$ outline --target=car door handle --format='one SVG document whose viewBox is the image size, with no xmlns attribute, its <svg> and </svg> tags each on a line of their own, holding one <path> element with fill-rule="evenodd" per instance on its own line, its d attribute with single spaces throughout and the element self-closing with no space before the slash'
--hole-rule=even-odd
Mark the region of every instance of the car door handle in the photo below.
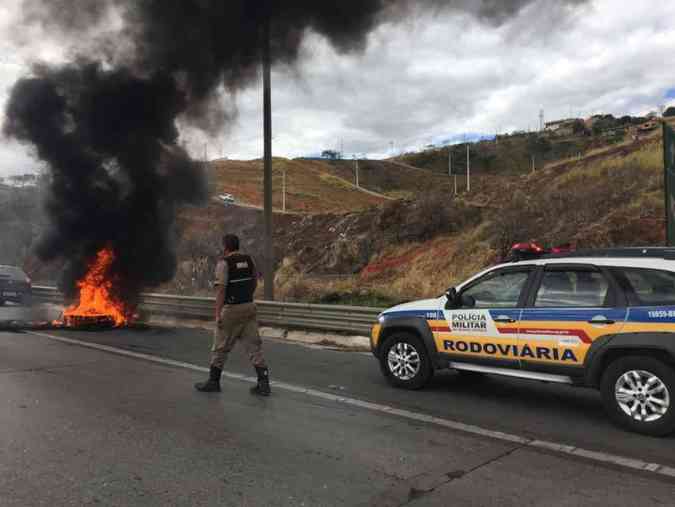
<svg viewBox="0 0 675 507">
<path fill-rule="evenodd" d="M 608 319 L 602 316 L 598 316 L 600 317 L 595 317 L 587 322 L 591 324 L 606 325 L 608 325 L 615 324 L 615 320 Z"/>
<path fill-rule="evenodd" d="M 493 319 L 493 321 L 497 323 L 514 323 L 517 321 L 516 320 L 510 317 L 506 316 L 499 316 Z"/>
</svg>

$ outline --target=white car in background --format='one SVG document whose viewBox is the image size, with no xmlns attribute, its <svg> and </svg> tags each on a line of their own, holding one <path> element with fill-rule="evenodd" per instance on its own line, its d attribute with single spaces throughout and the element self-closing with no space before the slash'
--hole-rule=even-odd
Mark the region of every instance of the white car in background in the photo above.
<svg viewBox="0 0 675 507">
<path fill-rule="evenodd" d="M 221 194 L 217 196 L 218 200 L 225 205 L 232 204 L 235 202 L 235 198 L 230 194 Z"/>
</svg>

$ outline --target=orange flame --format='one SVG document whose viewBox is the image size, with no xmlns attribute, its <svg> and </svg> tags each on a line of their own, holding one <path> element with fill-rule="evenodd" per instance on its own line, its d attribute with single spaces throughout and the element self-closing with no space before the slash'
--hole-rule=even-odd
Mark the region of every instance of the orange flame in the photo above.
<svg viewBox="0 0 675 507">
<path fill-rule="evenodd" d="M 104 248 L 97 253 L 96 259 L 92 262 L 86 275 L 78 284 L 80 292 L 79 303 L 66 309 L 63 314 L 64 320 L 67 325 L 74 322 L 79 318 L 108 318 L 114 321 L 116 327 L 129 323 L 124 303 L 118 300 L 111 294 L 112 284 L 110 277 L 110 267 L 115 258 L 112 249 Z"/>
</svg>

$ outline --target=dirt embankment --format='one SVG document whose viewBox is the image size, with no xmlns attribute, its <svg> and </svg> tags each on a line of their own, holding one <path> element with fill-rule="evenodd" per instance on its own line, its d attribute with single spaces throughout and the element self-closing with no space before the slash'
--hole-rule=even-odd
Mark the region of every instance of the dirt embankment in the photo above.
<svg viewBox="0 0 675 507">
<path fill-rule="evenodd" d="M 418 200 L 397 202 L 360 213 L 312 216 L 290 224 L 281 234 L 288 246 L 279 271 L 279 284 L 289 299 L 319 300 L 327 294 L 341 293 L 347 298 L 355 294 L 373 293 L 395 300 L 413 299 L 435 295 L 502 257 L 515 242 L 533 239 L 547 246 L 568 243 L 581 247 L 598 247 L 619 245 L 660 245 L 664 240 L 662 148 L 658 139 L 651 139 L 628 147 L 618 147 L 598 156 L 530 174 L 505 176 L 477 176 L 479 191 L 452 198 L 443 193 L 428 193 Z M 326 275 L 342 274 L 344 278 L 330 279 Z"/>
</svg>

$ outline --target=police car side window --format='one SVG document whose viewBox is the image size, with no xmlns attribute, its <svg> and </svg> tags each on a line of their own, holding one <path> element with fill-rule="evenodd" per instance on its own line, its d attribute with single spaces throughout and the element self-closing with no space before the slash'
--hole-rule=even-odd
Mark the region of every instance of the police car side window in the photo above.
<svg viewBox="0 0 675 507">
<path fill-rule="evenodd" d="M 461 293 L 464 298 L 471 298 L 475 301 L 475 305 L 471 306 L 462 305 L 462 308 L 517 308 L 521 293 L 529 277 L 530 271 L 508 271 L 494 274 L 483 280 L 479 281 Z"/>
<path fill-rule="evenodd" d="M 581 270 L 554 270 L 545 271 L 535 301 L 535 307 L 601 307 L 605 305 L 609 290 L 609 283 L 600 272 Z"/>
<path fill-rule="evenodd" d="M 642 306 L 669 305 L 675 305 L 675 273 L 652 269 L 628 268 L 616 268 L 614 272 L 618 271 L 634 294 L 635 303 Z"/>
</svg>

